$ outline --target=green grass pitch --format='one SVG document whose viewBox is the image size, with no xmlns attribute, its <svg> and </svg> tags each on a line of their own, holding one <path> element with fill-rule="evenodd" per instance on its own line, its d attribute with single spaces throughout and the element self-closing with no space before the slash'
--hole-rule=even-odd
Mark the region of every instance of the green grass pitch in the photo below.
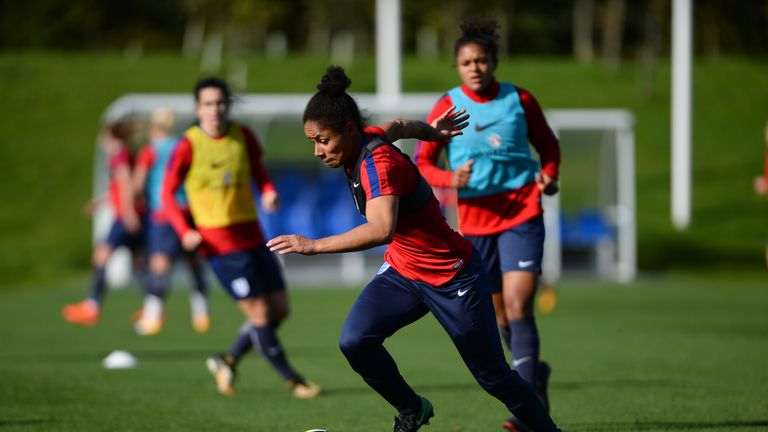
<svg viewBox="0 0 768 432">
<path fill-rule="evenodd" d="M 83 296 L 84 280 L 32 290 L 0 290 L 0 428 L 4 431 L 149 431 L 302 431 L 318 426 L 334 432 L 389 431 L 394 411 L 353 373 L 336 346 L 339 328 L 358 291 L 347 289 L 292 289 L 292 316 L 280 332 L 291 361 L 309 378 L 323 385 L 327 392 L 314 401 L 293 400 L 277 376 L 258 354 L 249 354 L 241 364 L 235 397 L 219 396 L 204 365 L 205 356 L 225 349 L 243 318 L 221 290 L 214 291 L 212 309 L 214 323 L 210 334 L 198 335 L 191 330 L 185 289 L 175 290 L 170 297 L 167 323 L 163 332 L 151 338 L 134 335 L 128 318 L 141 300 L 134 290 L 110 293 L 101 323 L 92 329 L 66 325 L 59 315 L 60 306 Z M 762 279 L 667 277 L 647 277 L 626 287 L 607 283 L 565 282 L 559 288 L 558 307 L 552 314 L 539 316 L 544 358 L 554 366 L 550 391 L 554 417 L 565 431 L 768 431 L 768 292 Z M 436 416 L 424 432 L 497 431 L 507 414 L 502 405 L 477 387 L 446 336 L 430 315 L 393 336 L 387 343 L 404 376 L 418 392 L 433 400 Z M 115 349 L 128 350 L 138 357 L 140 367 L 130 370 L 104 370 L 100 359 Z"/>
</svg>

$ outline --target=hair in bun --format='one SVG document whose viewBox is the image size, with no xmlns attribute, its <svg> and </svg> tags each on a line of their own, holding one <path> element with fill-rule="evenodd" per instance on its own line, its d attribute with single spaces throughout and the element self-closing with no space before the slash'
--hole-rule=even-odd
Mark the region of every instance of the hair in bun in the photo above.
<svg viewBox="0 0 768 432">
<path fill-rule="evenodd" d="M 351 84 L 351 80 L 347 76 L 343 68 L 339 66 L 329 66 L 326 71 L 325 75 L 321 79 L 320 83 L 316 87 L 319 92 L 331 96 L 339 96 L 345 93 Z"/>
<path fill-rule="evenodd" d="M 351 86 L 351 81 L 347 76 L 343 68 L 339 66 L 329 66 L 317 86 L 317 90 L 306 106 L 303 117 L 303 122 L 314 121 L 334 130 L 340 131 L 351 120 L 361 131 L 363 128 L 363 120 L 356 102 L 346 91 Z"/>
</svg>

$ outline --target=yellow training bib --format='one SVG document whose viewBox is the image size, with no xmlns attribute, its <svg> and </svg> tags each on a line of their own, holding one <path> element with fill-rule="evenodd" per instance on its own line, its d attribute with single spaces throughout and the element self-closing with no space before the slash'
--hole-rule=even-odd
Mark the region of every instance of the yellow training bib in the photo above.
<svg viewBox="0 0 768 432">
<path fill-rule="evenodd" d="M 192 162 L 184 183 L 191 213 L 197 226 L 205 228 L 219 228 L 242 222 L 258 220 L 251 185 L 251 173 L 248 148 L 240 125 L 231 122 L 228 134 L 220 138 L 211 138 L 196 125 L 186 131 L 185 136 L 190 141 L 192 149 Z"/>
</svg>

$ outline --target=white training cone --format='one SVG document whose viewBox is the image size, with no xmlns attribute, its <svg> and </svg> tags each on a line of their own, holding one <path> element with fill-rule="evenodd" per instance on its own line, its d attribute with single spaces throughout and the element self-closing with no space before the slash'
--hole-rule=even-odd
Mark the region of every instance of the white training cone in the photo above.
<svg viewBox="0 0 768 432">
<path fill-rule="evenodd" d="M 134 368 L 138 366 L 138 361 L 133 355 L 126 351 L 118 350 L 112 352 L 103 359 L 102 364 L 105 369 L 127 369 Z"/>
</svg>

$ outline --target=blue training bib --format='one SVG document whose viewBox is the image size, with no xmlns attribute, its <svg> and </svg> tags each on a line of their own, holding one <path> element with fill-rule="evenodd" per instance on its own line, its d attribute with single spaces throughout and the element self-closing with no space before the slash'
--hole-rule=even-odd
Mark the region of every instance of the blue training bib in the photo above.
<svg viewBox="0 0 768 432">
<path fill-rule="evenodd" d="M 154 163 L 148 173 L 145 189 L 149 206 L 151 210 L 157 210 L 162 207 L 161 196 L 163 182 L 166 169 L 169 160 L 179 140 L 178 136 L 171 136 L 157 140 L 153 140 L 151 144 L 153 148 L 155 155 Z M 175 196 L 176 202 L 185 207 L 187 202 L 186 195 L 183 188 L 179 188 Z"/>
<path fill-rule="evenodd" d="M 467 186 L 458 190 L 458 197 L 465 198 L 493 195 L 505 191 L 517 189 L 533 181 L 540 168 L 538 162 L 531 157 L 528 139 L 528 125 L 518 92 L 512 84 L 501 83 L 498 96 L 492 101 L 485 103 L 477 103 L 464 94 L 459 86 L 447 92 L 457 110 L 465 109 L 470 116 L 470 125 L 463 130 L 463 134 L 452 138 L 447 147 L 448 160 L 451 170 L 455 170 L 469 160 L 474 160 L 471 177 Z"/>
</svg>

